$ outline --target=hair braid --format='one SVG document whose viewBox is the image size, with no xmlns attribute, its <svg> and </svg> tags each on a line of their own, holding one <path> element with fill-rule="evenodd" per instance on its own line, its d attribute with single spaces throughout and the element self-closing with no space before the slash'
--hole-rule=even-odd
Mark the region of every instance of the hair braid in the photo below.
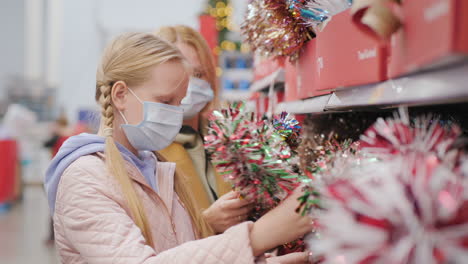
<svg viewBox="0 0 468 264">
<path fill-rule="evenodd" d="M 114 119 L 112 102 L 111 97 L 111 93 L 112 87 L 109 85 L 101 85 L 100 88 L 101 94 L 99 100 L 100 103 L 102 107 L 102 113 L 104 124 L 106 128 L 113 128 L 113 123 Z"/>
</svg>

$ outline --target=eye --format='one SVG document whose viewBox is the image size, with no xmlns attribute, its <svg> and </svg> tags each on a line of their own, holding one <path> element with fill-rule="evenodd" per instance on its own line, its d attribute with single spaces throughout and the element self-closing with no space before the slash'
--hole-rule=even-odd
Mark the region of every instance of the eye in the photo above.
<svg viewBox="0 0 468 264">
<path fill-rule="evenodd" d="M 200 79 L 204 77 L 204 73 L 200 71 L 196 71 L 195 73 L 194 71 L 193 77 L 198 78 Z"/>
</svg>

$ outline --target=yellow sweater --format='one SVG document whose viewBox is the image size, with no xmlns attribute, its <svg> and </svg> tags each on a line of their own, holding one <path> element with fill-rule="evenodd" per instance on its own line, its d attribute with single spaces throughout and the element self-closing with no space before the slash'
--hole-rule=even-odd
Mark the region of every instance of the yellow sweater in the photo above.
<svg viewBox="0 0 468 264">
<path fill-rule="evenodd" d="M 180 133 L 172 144 L 159 152 L 167 161 L 176 163 L 176 165 L 187 177 L 188 183 L 195 197 L 198 208 L 202 210 L 206 209 L 213 203 L 216 198 L 215 195 L 219 197 L 231 190 L 230 185 L 223 180 L 220 175 L 217 174 L 211 163 L 207 160 L 202 138 L 199 134 L 184 134 Z"/>
</svg>

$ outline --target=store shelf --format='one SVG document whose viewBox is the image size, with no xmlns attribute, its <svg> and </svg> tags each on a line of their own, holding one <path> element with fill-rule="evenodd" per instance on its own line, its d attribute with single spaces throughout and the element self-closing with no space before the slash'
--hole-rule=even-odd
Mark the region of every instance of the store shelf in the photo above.
<svg viewBox="0 0 468 264">
<path fill-rule="evenodd" d="M 251 86 L 250 89 L 251 92 L 257 92 L 268 89 L 272 83 L 284 83 L 285 79 L 285 73 L 284 69 L 278 69 L 278 70 L 265 77 L 264 78 L 257 81 L 254 81 Z"/>
<path fill-rule="evenodd" d="M 326 106 L 330 99 L 331 95 L 330 94 L 324 95 L 316 97 L 303 100 L 288 102 L 279 103 L 274 111 L 277 113 L 284 111 L 294 114 L 317 113 L 323 112 Z"/>
<path fill-rule="evenodd" d="M 253 70 L 250 68 L 225 68 L 227 69 L 223 69 L 223 78 L 227 78 L 234 81 L 246 80 L 251 81 L 253 78 Z"/>
<path fill-rule="evenodd" d="M 223 90 L 221 96 L 221 97 L 223 100 L 232 101 L 245 101 L 249 99 L 251 95 L 250 91 L 233 90 L 229 91 L 227 90 Z"/>
<path fill-rule="evenodd" d="M 345 89 L 334 92 L 325 107 L 327 111 L 352 109 L 362 107 L 380 106 L 385 107 L 400 105 L 428 105 L 450 103 L 464 102 L 468 101 L 468 62 L 456 65 L 396 79 L 389 80 L 381 83 Z"/>
<path fill-rule="evenodd" d="M 279 103 L 275 112 L 285 111 L 296 114 L 332 112 L 350 110 L 368 107 L 374 107 L 385 108 L 403 105 L 417 106 L 418 105 L 432 105 L 450 103 L 468 102 L 468 62 L 464 62 L 460 64 L 399 78 L 386 81 L 381 83 L 355 87 L 338 90 L 331 94 L 297 101 Z"/>
</svg>

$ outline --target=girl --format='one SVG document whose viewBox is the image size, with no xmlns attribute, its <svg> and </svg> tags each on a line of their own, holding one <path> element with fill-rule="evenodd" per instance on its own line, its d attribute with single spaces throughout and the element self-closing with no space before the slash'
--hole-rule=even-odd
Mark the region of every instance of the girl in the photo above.
<svg viewBox="0 0 468 264">
<path fill-rule="evenodd" d="M 184 109 L 184 120 L 182 128 L 172 144 L 158 152 L 168 161 L 175 162 L 180 171 L 188 177 L 191 189 L 195 195 L 196 206 L 215 233 L 221 233 L 230 227 L 245 220 L 251 208 L 246 200 L 240 200 L 238 194 L 230 190 L 230 188 L 215 171 L 205 152 L 202 138 L 203 130 L 206 126 L 206 115 L 212 111 L 217 102 L 218 93 L 214 60 L 208 45 L 200 33 L 190 27 L 180 25 L 176 26 L 161 27 L 155 34 L 172 43 L 177 47 L 192 66 L 193 70 L 186 96 L 182 101 L 181 105 Z M 206 236 L 211 233 L 201 235 Z"/>
<path fill-rule="evenodd" d="M 302 217 L 294 212 L 297 203 L 298 191 L 279 206 L 254 223 L 247 222 L 234 226 L 222 234 L 199 240 L 201 231 L 206 223 L 194 206 L 184 178 L 176 171 L 174 163 L 158 161 L 152 152 L 167 147 L 178 133 L 182 124 L 183 112 L 179 106 L 186 93 L 190 70 L 179 51 L 170 44 L 150 34 L 132 33 L 120 36 L 106 48 L 97 72 L 96 97 L 102 109 L 101 126 L 97 135 L 83 134 L 71 138 L 65 142 L 47 172 L 45 185 L 54 222 L 57 249 L 62 263 L 242 263 L 255 263 L 255 257 L 270 249 L 299 237 L 312 229 L 312 220 L 307 217 Z M 306 253 L 301 260 L 304 264 L 307 258 Z"/>
</svg>

